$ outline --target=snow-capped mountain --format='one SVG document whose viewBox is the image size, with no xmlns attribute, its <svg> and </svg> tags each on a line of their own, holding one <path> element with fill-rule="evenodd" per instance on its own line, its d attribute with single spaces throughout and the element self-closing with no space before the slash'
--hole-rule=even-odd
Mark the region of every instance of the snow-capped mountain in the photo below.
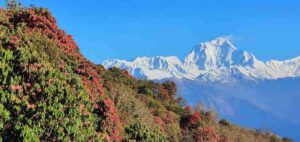
<svg viewBox="0 0 300 142">
<path fill-rule="evenodd" d="M 300 108 L 300 57 L 283 61 L 279 61 L 273 60 L 264 62 L 256 58 L 253 54 L 243 51 L 237 49 L 228 38 L 220 37 L 208 42 L 204 42 L 193 48 L 183 61 L 174 56 L 168 57 L 139 57 L 132 61 L 128 61 L 115 59 L 102 62 L 106 68 L 117 67 L 128 70 L 133 75 L 138 78 L 161 81 L 169 79 L 175 81 L 178 87 L 178 94 L 182 95 L 187 101 L 191 105 L 200 101 L 204 103 L 209 109 L 214 109 L 219 113 L 221 117 L 228 119 L 242 126 L 254 128 L 270 128 L 276 133 L 293 138 L 296 141 L 300 141 L 300 114 L 298 108 Z"/>
<path fill-rule="evenodd" d="M 252 54 L 245 51 L 239 50 L 231 43 L 229 39 L 220 37 L 208 42 L 201 43 L 197 46 L 185 57 L 184 61 L 179 60 L 176 56 L 166 57 L 139 57 L 132 61 L 128 61 L 115 59 L 104 61 L 103 64 L 107 69 L 114 66 L 122 68 L 127 70 L 136 77 L 154 80 L 158 80 L 170 78 L 212 81 L 220 81 L 225 82 L 230 80 L 234 76 L 239 76 L 251 80 L 274 79 L 300 76 L 300 57 L 284 61 L 275 61 L 275 60 L 264 62 L 259 60 Z"/>
</svg>

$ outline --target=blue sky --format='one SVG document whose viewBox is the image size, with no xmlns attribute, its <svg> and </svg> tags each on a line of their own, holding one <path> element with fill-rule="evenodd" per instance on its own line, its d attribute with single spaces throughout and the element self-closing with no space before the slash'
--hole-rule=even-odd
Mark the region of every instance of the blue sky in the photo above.
<svg viewBox="0 0 300 142">
<path fill-rule="evenodd" d="M 242 0 L 149 0 L 59 0 L 21 0 L 25 5 L 34 4 L 38 6 L 46 7 L 50 9 L 57 19 L 59 26 L 73 36 L 80 47 L 82 53 L 89 59 L 100 64 L 103 60 L 111 58 L 132 59 L 138 56 L 156 56 L 160 55 L 164 56 L 175 55 L 183 58 L 197 43 L 210 40 L 218 36 L 231 35 L 238 49 L 246 50 L 254 54 L 261 60 L 278 59 L 285 59 L 300 56 L 300 1 L 294 0 L 277 1 L 267 0 L 253 0 L 246 2 Z M 2 6 L 4 2 L 0 2 Z"/>
</svg>

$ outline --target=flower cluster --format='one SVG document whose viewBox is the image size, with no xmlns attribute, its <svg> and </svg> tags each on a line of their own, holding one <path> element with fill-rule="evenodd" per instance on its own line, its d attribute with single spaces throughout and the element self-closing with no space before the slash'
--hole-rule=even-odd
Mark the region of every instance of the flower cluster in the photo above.
<svg viewBox="0 0 300 142">
<path fill-rule="evenodd" d="M 58 75 L 61 73 L 53 73 L 54 68 L 58 69 L 65 76 L 69 76 L 74 73 L 76 74 L 80 81 L 73 81 L 76 85 L 71 89 L 85 89 L 89 96 L 89 103 L 96 104 L 104 94 L 102 78 L 102 70 L 96 65 L 88 60 L 80 54 L 78 46 L 71 35 L 67 35 L 64 31 L 59 29 L 55 19 L 48 10 L 45 9 L 32 7 L 33 8 L 22 8 L 19 10 L 10 10 L 12 11 L 1 10 L 0 14 L 5 16 L 0 18 L 0 24 L 2 24 L 13 31 L 20 31 L 20 33 L 14 33 L 6 36 L 0 37 L 1 43 L 0 49 L 3 47 L 15 53 L 13 54 L 20 55 L 25 56 L 24 52 L 26 51 L 26 55 L 31 56 L 30 58 L 25 57 L 19 64 L 19 61 L 14 63 L 16 65 L 14 74 L 20 73 L 23 77 L 24 83 L 19 83 L 23 85 L 16 85 L 8 86 L 11 91 L 16 92 L 22 91 L 26 97 L 23 97 L 24 101 L 29 102 L 25 107 L 29 109 L 33 109 L 37 107 L 33 102 L 39 100 L 44 100 L 52 94 L 48 93 L 52 91 L 55 92 L 56 96 L 61 96 L 61 94 L 68 95 L 76 91 L 65 90 L 67 81 L 60 83 L 60 79 L 67 79 L 64 77 L 57 79 L 53 77 Z M 120 140 L 119 132 L 120 128 L 120 121 L 112 101 L 110 102 L 105 101 L 104 106 L 100 105 L 94 109 L 102 109 L 107 117 L 107 121 L 113 120 L 106 125 L 104 129 L 113 128 L 109 131 L 108 136 L 112 140 Z M 88 106 L 81 104 L 78 111 L 81 113 L 85 111 L 85 115 L 92 117 L 92 113 L 86 110 Z M 56 87 L 46 88 L 50 85 L 65 85 L 62 87 Z M 24 47 L 27 49 L 18 51 L 14 49 Z M 48 63 L 49 59 L 48 57 L 52 58 L 50 68 Z M 41 55 L 36 54 L 36 52 L 42 52 Z M 99 127 L 103 127 L 101 123 L 98 123 Z M 18 57 L 15 57 L 15 59 L 22 60 Z M 75 95 L 81 94 L 83 92 L 74 94 Z M 59 108 L 56 106 L 50 109 Z M 98 117 L 102 119 L 103 115 Z M 38 45 L 40 46 L 33 46 L 33 44 Z M 88 123 L 84 123 L 85 127 Z M 81 84 L 84 86 L 77 86 Z"/>
<path fill-rule="evenodd" d="M 111 99 L 106 99 L 97 104 L 96 103 L 94 107 L 97 112 L 98 110 L 98 115 L 99 115 L 103 118 L 105 118 L 100 121 L 101 130 L 107 132 L 108 136 L 110 141 L 118 140 L 122 140 L 121 139 L 120 133 L 121 125 L 120 119 L 117 113 L 117 111 Z"/>
<path fill-rule="evenodd" d="M 14 85 L 10 87 L 12 91 L 18 91 L 22 90 L 22 86 L 19 85 L 15 86 Z"/>
<path fill-rule="evenodd" d="M 200 128 L 196 136 L 198 138 L 196 138 L 197 140 L 202 139 L 199 141 L 212 142 L 217 142 L 218 138 L 218 136 L 215 131 L 212 127 L 205 127 L 201 129 Z"/>
</svg>

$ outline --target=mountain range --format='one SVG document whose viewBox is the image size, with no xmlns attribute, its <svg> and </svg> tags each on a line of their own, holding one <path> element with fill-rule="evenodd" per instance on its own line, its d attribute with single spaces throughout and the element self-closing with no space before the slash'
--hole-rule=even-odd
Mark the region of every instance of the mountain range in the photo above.
<svg viewBox="0 0 300 142">
<path fill-rule="evenodd" d="M 300 56 L 293 59 L 282 61 L 273 60 L 265 62 L 259 60 L 252 54 L 245 51 L 239 50 L 232 44 L 228 38 L 220 37 L 208 42 L 201 43 L 197 46 L 185 57 L 184 61 L 182 61 L 175 56 L 163 57 L 159 56 L 155 57 L 139 57 L 132 61 L 113 59 L 104 61 L 103 65 L 108 68 L 113 66 L 117 66 L 127 70 L 135 76 L 142 78 L 156 80 L 171 78 L 195 80 L 216 81 L 228 81 L 236 76 L 251 80 L 274 79 L 300 76 Z"/>
<path fill-rule="evenodd" d="M 297 141 L 300 141 L 300 114 L 297 113 L 300 106 L 300 89 L 298 85 L 300 82 L 300 56 L 292 59 L 281 61 L 277 60 L 263 61 L 259 60 L 252 54 L 242 50 L 238 50 L 228 37 L 220 37 L 207 42 L 201 43 L 192 49 L 190 53 L 182 60 L 175 56 L 164 57 L 160 56 L 154 57 L 139 57 L 131 61 L 115 59 L 107 60 L 103 62 L 105 68 L 117 67 L 125 69 L 134 76 L 140 79 L 147 79 L 159 81 L 171 80 L 177 83 L 178 87 L 178 93 L 184 97 L 189 104 L 194 104 L 201 100 L 208 109 L 214 109 L 221 115 L 220 117 L 228 119 L 243 126 L 260 129 L 269 129 L 276 133 L 292 137 Z"/>
<path fill-rule="evenodd" d="M 198 73 L 196 68 L 180 61 L 176 57 L 166 58 L 170 61 L 157 61 L 150 66 L 151 61 L 140 60 L 140 66 L 144 69 L 133 69 L 131 73 L 137 72 L 138 80 L 127 71 L 116 67 L 107 69 L 90 61 L 80 53 L 80 48 L 72 37 L 57 25 L 56 19 L 48 9 L 34 6 L 24 7 L 15 0 L 7 0 L 5 9 L 0 7 L 0 141 L 23 141 L 28 142 L 51 141 L 102 141 L 125 142 L 134 141 L 157 142 L 235 142 L 245 141 L 254 142 L 292 142 L 293 135 L 284 135 L 255 130 L 239 126 L 227 120 L 218 120 L 214 111 L 201 108 L 194 108 L 190 105 L 195 100 L 202 100 L 210 108 L 215 108 L 227 116 L 232 116 L 232 120 L 237 120 L 242 124 L 256 118 L 258 123 L 262 115 L 272 119 L 272 124 L 280 124 L 285 127 L 283 130 L 298 132 L 294 124 L 298 122 L 297 110 L 288 109 L 287 102 L 292 106 L 297 105 L 298 98 L 290 99 L 293 94 L 288 94 L 289 97 L 283 97 L 283 93 L 273 94 L 272 99 L 277 97 L 277 101 L 285 104 L 276 112 L 283 112 L 287 110 L 294 115 L 281 116 L 276 113 L 264 102 L 253 102 L 256 98 L 252 98 L 247 94 L 233 96 L 231 90 L 243 91 L 243 85 L 236 84 L 230 85 L 232 81 L 201 81 L 201 76 L 205 72 Z M 298 80 L 282 80 L 289 83 L 289 88 L 283 88 L 276 82 L 266 82 L 256 90 L 264 90 L 270 85 L 279 90 L 296 90 Z M 190 104 L 186 104 L 184 98 L 178 97 L 178 93 L 184 95 Z M 228 63 L 220 63 L 214 67 L 227 66 Z M 154 80 L 140 80 L 151 76 Z M 252 109 L 254 116 L 248 115 Z M 144 61 L 149 63 L 142 66 Z M 151 70 L 158 70 L 153 74 Z M 166 72 L 165 76 L 159 72 Z M 235 63 L 230 63 L 233 67 Z"/>
</svg>

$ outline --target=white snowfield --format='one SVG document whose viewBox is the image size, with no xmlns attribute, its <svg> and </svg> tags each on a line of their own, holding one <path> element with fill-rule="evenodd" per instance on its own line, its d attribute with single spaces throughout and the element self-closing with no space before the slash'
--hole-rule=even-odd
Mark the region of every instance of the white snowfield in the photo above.
<svg viewBox="0 0 300 142">
<path fill-rule="evenodd" d="M 165 57 L 158 56 L 156 57 L 139 57 L 132 61 L 113 59 L 104 61 L 103 64 L 105 68 L 117 67 L 128 70 L 135 77 L 153 80 L 159 80 L 171 78 L 207 81 L 213 82 L 216 81 L 226 82 L 232 80 L 233 76 L 251 80 L 275 79 L 300 76 L 300 57 L 284 61 L 279 61 L 273 60 L 265 62 L 258 60 L 254 55 L 242 50 L 238 50 L 231 42 L 228 38 L 220 37 L 208 42 L 201 43 L 197 46 L 185 57 L 184 61 L 182 61 L 175 56 Z"/>
</svg>

